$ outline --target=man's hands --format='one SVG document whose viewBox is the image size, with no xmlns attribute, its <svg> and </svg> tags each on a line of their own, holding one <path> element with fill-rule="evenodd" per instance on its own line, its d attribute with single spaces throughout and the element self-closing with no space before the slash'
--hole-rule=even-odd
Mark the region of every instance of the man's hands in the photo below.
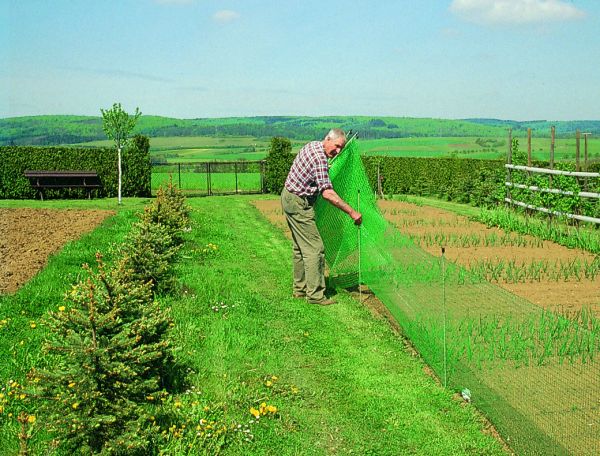
<svg viewBox="0 0 600 456">
<path fill-rule="evenodd" d="M 355 225 L 360 226 L 362 222 L 362 214 L 356 211 L 352 210 L 353 211 L 349 214 L 350 216 L 353 220 Z"/>
<path fill-rule="evenodd" d="M 350 206 L 332 189 L 325 189 L 322 194 L 323 198 L 335 206 L 348 214 L 353 220 L 355 225 L 359 226 L 362 222 L 362 214 L 356 211 Z"/>
</svg>

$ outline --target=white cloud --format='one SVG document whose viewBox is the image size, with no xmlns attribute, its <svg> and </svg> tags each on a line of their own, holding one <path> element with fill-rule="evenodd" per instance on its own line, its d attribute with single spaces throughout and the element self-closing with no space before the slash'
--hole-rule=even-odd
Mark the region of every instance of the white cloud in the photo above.
<svg viewBox="0 0 600 456">
<path fill-rule="evenodd" d="M 241 16 L 238 12 L 230 10 L 219 10 L 221 11 L 217 11 L 213 16 L 213 19 L 218 22 L 230 22 L 235 20 L 239 18 Z"/>
<path fill-rule="evenodd" d="M 552 21 L 567 21 L 585 18 L 585 12 L 575 7 L 572 3 L 561 0 L 453 0 L 449 9 L 458 16 L 468 21 L 480 24 L 523 24 L 542 23 Z"/>
</svg>

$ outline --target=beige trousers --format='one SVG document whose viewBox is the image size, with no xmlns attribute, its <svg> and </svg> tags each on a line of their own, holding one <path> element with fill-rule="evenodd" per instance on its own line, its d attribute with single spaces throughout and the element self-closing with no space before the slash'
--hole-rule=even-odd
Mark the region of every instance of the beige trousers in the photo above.
<svg viewBox="0 0 600 456">
<path fill-rule="evenodd" d="M 324 247 L 321 237 L 316 225 L 314 209 L 313 208 L 316 197 L 300 197 L 290 192 L 284 188 L 281 195 L 282 208 L 292 234 L 293 244 L 293 292 L 300 294 L 305 293 L 308 300 L 312 302 L 317 302 L 323 300 L 326 287 L 324 274 L 325 270 Z"/>
</svg>

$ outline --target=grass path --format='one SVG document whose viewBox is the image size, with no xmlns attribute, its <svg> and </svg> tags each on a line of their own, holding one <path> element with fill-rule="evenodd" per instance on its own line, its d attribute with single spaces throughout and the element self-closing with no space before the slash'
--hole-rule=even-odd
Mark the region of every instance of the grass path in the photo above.
<svg viewBox="0 0 600 456">
<path fill-rule="evenodd" d="M 213 198 L 191 200 L 197 225 L 193 235 L 198 248 L 210 243 L 218 245 L 217 254 L 200 263 L 192 257 L 181 266 L 182 283 L 188 288 L 187 298 L 172 301 L 177 331 L 187 363 L 196 374 L 191 381 L 207 402 L 222 404 L 227 415 L 240 421 L 248 417 L 248 408 L 264 401 L 277 405 L 278 416 L 256 427 L 252 444 L 228 447 L 228 454 L 367 454 L 386 455 L 421 454 L 426 455 L 503 454 L 499 443 L 482 432 L 482 425 L 473 410 L 452 400 L 450 392 L 444 390 L 425 374 L 423 363 L 405 351 L 403 344 L 384 321 L 376 320 L 367 309 L 343 292 L 338 296 L 338 305 L 322 308 L 291 298 L 291 246 L 282 233 L 268 223 L 249 202 L 250 198 Z M 276 380 L 268 388 L 265 383 L 274 376 Z"/>
<path fill-rule="evenodd" d="M 163 450 L 168 455 L 216 454 L 219 449 L 227 455 L 504 455 L 500 443 L 482 431 L 483 425 L 474 410 L 451 399 L 451 392 L 443 389 L 424 373 L 424 363 L 407 352 L 402 341 L 385 322 L 375 319 L 369 311 L 347 294 L 341 292 L 336 306 L 319 307 L 291 298 L 291 245 L 282 232 L 268 223 L 250 203 L 252 197 L 215 197 L 190 199 L 195 225 L 178 270 L 183 290 L 181 295 L 160 299 L 172 307 L 175 321 L 174 333 L 180 365 L 189 372 L 186 387 L 195 394 L 180 393 L 172 410 L 193 428 L 209 414 L 224 423 L 246 423 L 254 436 L 249 443 L 239 438 L 188 447 L 190 440 L 173 438 Z M 39 350 L 47 329 L 40 323 L 45 312 L 62 304 L 62 295 L 81 273 L 81 262 L 93 263 L 95 250 L 105 252 L 123 237 L 144 201 L 126 201 L 123 208 L 118 209 L 112 199 L 81 202 L 85 208 L 116 208 L 120 213 L 78 241 L 73 242 L 51 258 L 46 268 L 14 295 L 0 296 L 0 318 L 9 320 L 0 330 L 0 385 L 6 385 L 11 378 L 22 382 L 30 367 L 45 364 Z M 5 413 L 0 415 L 0 454 L 16 454 L 16 421 Z M 253 422 L 249 409 L 264 402 L 277 407 L 276 415 Z M 3 207 L 69 207 L 80 203 L 68 202 L 4 202 Z M 219 247 L 209 255 L 201 253 L 209 242 Z"/>
</svg>

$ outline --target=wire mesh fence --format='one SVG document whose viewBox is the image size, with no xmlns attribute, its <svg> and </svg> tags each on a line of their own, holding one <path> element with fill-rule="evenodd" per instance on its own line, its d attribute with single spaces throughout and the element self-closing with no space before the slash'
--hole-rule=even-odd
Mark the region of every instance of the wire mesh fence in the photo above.
<svg viewBox="0 0 600 456">
<path fill-rule="evenodd" d="M 164 183 L 171 179 L 187 196 L 200 196 L 262 193 L 264 189 L 264 161 L 244 161 L 228 162 L 223 161 L 219 162 L 200 162 L 188 163 L 154 164 L 152 170 L 152 188 L 153 194 Z"/>
<path fill-rule="evenodd" d="M 385 305 L 400 325 L 402 330 L 445 386 L 461 394 L 463 400 L 471 402 L 486 415 L 506 442 L 517 454 L 530 455 L 553 454 L 587 455 L 600 454 L 600 363 L 600 320 L 592 310 L 585 308 L 574 311 L 545 309 L 494 284 L 446 259 L 445 252 L 433 255 L 423 250 L 405 233 L 387 224 L 380 212 L 362 166 L 356 141 L 352 141 L 332 164 L 330 172 L 335 190 L 355 208 L 359 202 L 364 222 L 359 231 L 345 214 L 323 201 L 317 203 L 319 228 L 324 239 L 332 281 L 341 286 L 357 285 L 359 276 Z"/>
</svg>

